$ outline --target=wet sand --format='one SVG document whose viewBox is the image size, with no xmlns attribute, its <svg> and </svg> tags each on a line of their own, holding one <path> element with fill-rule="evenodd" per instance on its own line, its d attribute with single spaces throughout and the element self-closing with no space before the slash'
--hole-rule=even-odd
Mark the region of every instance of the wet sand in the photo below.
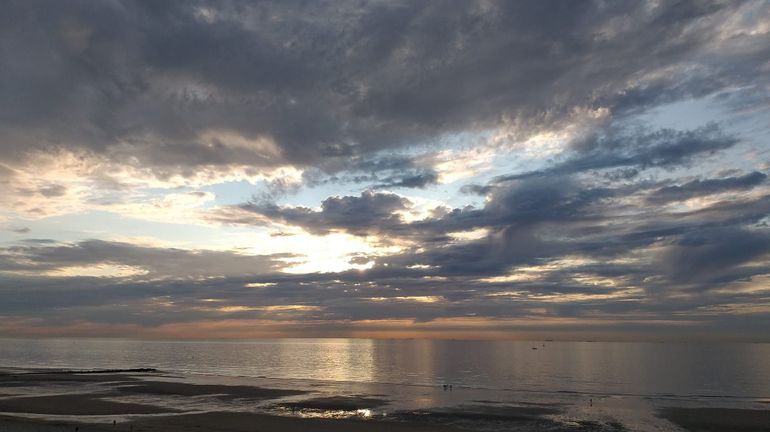
<svg viewBox="0 0 770 432">
<path fill-rule="evenodd" d="M 308 431 L 325 432 L 461 432 L 499 430 L 558 432 L 627 432 L 621 425 L 609 425 L 586 421 L 576 422 L 569 424 L 559 424 L 550 421 L 530 419 L 526 422 L 502 423 L 499 417 L 496 424 L 477 424 L 477 418 L 462 416 L 463 421 L 458 421 L 453 424 L 439 423 L 448 420 L 442 417 L 433 418 L 426 416 L 409 420 L 402 419 L 397 421 L 357 419 L 332 419 L 289 417 L 264 414 L 224 412 L 211 412 L 207 413 L 143 418 L 114 424 L 109 422 L 99 423 L 84 423 L 57 421 L 46 421 L 0 416 L 0 430 L 7 432 L 59 432 L 72 431 L 78 428 L 79 432 L 113 432 L 122 431 L 145 432 L 187 432 L 191 430 L 225 432 L 303 432 Z"/>
<path fill-rule="evenodd" d="M 66 415 L 111 415 L 134 414 L 157 414 L 171 412 L 176 410 L 148 405 L 129 403 L 115 402 L 101 399 L 93 395 L 66 394 L 68 395 L 61 395 L 11 398 L 0 400 L 0 412 L 35 414 Z"/>
<path fill-rule="evenodd" d="M 295 390 L 271 389 L 250 386 L 228 385 L 215 385 L 193 384 L 163 381 L 142 381 L 141 383 L 125 385 L 121 385 L 118 389 L 120 392 L 159 395 L 194 396 L 215 395 L 222 397 L 260 399 L 273 399 L 287 396 L 300 395 L 307 392 Z"/>
<path fill-rule="evenodd" d="M 402 423 L 373 420 L 343 419 L 314 419 L 247 413 L 232 413 L 212 412 L 214 413 L 193 414 L 147 418 L 118 423 L 114 427 L 111 422 L 90 424 L 55 421 L 49 422 L 9 417 L 0 417 L 0 430 L 7 432 L 56 432 L 73 431 L 76 426 L 80 432 L 110 432 L 123 431 L 146 432 L 187 432 L 191 430 L 205 431 L 252 432 L 270 432 L 274 431 L 291 432 L 304 432 L 308 431 L 321 432 L 416 432 L 420 431 L 431 432 L 458 432 L 463 430 L 445 426 L 416 423 Z"/>
<path fill-rule="evenodd" d="M 16 374 L 4 373 L 0 373 L 0 388 L 26 386 L 38 384 L 42 385 L 55 383 L 60 384 L 100 383 L 113 382 L 117 383 L 122 382 L 134 382 L 140 379 L 138 375 L 134 375 L 130 373 L 111 373 L 99 374 L 95 373 L 77 374 L 66 372 L 58 373 L 20 373 Z"/>
<path fill-rule="evenodd" d="M 372 398 L 368 397 L 335 396 L 335 397 L 314 398 L 295 402 L 279 404 L 279 406 L 291 409 L 331 410 L 354 411 L 360 409 L 368 409 L 380 407 L 388 403 L 385 399 Z"/>
<path fill-rule="evenodd" d="M 368 410 L 386 406 L 391 402 L 382 395 L 358 394 L 320 396 L 309 391 L 241 385 L 206 384 L 177 381 L 172 377 L 147 375 L 138 376 L 131 374 L 77 375 L 38 374 L 1 377 L 0 383 L 13 383 L 23 385 L 24 395 L 0 398 L 0 431 L 16 432 L 91 431 L 208 431 L 232 432 L 249 431 L 336 431 L 345 432 L 412 431 L 445 432 L 478 430 L 479 426 L 491 430 L 514 427 L 523 430 L 556 432 L 613 431 L 622 429 L 608 429 L 591 422 L 568 425 L 543 417 L 561 412 L 560 407 L 517 406 L 501 405 L 492 406 L 478 405 L 438 410 L 396 411 L 386 416 L 382 410 L 373 416 Z M 211 411 L 201 412 L 182 403 L 168 403 L 168 400 L 181 401 L 195 400 L 220 401 L 210 407 Z M 39 387 L 42 392 L 61 391 L 66 393 L 28 396 Z M 221 408 L 232 409 L 232 412 L 222 412 Z M 31 413 L 35 418 L 24 417 Z"/>
<path fill-rule="evenodd" d="M 384 431 L 490 431 L 505 430 L 539 432 L 624 432 L 629 430 L 613 414 L 616 410 L 604 400 L 594 399 L 596 404 L 577 409 L 575 405 L 474 399 L 447 405 L 449 398 L 461 397 L 466 390 L 473 397 L 474 390 L 457 388 L 453 393 L 425 387 L 414 387 L 406 400 L 401 394 L 401 405 L 394 405 L 394 395 L 386 396 L 373 390 L 351 391 L 352 384 L 333 383 L 324 389 L 308 383 L 268 380 L 255 381 L 244 378 L 192 377 L 171 376 L 160 373 L 135 373 L 75 374 L 69 373 L 0 374 L 0 432 L 13 432 L 103 431 L 170 432 L 195 430 L 224 432 L 259 431 L 373 432 Z M 770 432 L 770 410 L 748 409 L 663 407 L 656 412 L 664 427 L 631 427 L 630 430 L 710 432 L 723 431 L 750 432 Z M 427 398 L 434 403 L 419 408 L 420 398 Z"/>
<path fill-rule="evenodd" d="M 742 432 L 770 432 L 770 410 L 733 409 L 725 408 L 666 408 L 661 410 L 661 416 L 684 429 L 694 432 L 721 432 L 725 431 Z"/>
</svg>

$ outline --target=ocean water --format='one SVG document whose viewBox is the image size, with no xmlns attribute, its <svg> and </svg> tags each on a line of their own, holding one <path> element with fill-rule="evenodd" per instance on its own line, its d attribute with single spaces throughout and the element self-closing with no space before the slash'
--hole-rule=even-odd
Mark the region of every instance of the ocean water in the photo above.
<svg viewBox="0 0 770 432">
<path fill-rule="evenodd" d="M 723 344 L 588 342 L 472 341 L 332 339 L 283 339 L 244 341 L 149 341 L 106 339 L 0 339 L 0 367 L 13 368 L 115 369 L 147 367 L 188 375 L 324 381 L 334 383 L 435 386 L 451 383 L 455 388 L 501 391 L 564 394 L 583 394 L 627 397 L 770 401 L 770 344 Z"/>
</svg>

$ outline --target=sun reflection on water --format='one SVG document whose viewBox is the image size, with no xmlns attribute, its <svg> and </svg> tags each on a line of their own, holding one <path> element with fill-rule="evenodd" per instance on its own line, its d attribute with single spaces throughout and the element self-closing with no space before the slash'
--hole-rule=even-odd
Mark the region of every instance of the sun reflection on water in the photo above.
<svg viewBox="0 0 770 432">
<path fill-rule="evenodd" d="M 386 413 L 376 413 L 369 409 L 342 410 L 338 409 L 314 409 L 310 408 L 296 409 L 292 409 L 288 407 L 280 407 L 282 408 L 273 409 L 273 411 L 280 415 L 294 416 L 304 418 L 333 419 L 346 419 L 353 418 L 370 419 L 376 417 L 385 417 Z"/>
</svg>

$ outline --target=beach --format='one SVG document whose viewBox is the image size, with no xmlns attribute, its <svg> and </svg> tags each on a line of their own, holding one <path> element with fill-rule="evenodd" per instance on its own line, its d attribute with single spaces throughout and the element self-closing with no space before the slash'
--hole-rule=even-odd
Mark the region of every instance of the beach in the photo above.
<svg viewBox="0 0 770 432">
<path fill-rule="evenodd" d="M 212 431 L 254 432 L 259 431 L 277 431 L 296 432 L 312 430 L 320 432 L 354 432 L 366 430 L 376 432 L 393 431 L 397 432 L 426 431 L 430 432 L 453 431 L 460 430 L 447 427 L 391 422 L 338 419 L 310 419 L 243 413 L 220 413 L 193 414 L 142 419 L 113 425 L 111 423 L 99 424 L 70 423 L 58 421 L 49 421 L 31 420 L 8 417 L 0 417 L 0 428 L 5 431 L 13 432 L 52 431 L 72 431 L 76 427 L 81 431 L 105 432 L 110 431 L 162 431 L 177 432 L 193 430 Z"/>
<path fill-rule="evenodd" d="M 570 402 L 569 397 L 558 400 L 503 400 L 493 392 L 464 388 L 424 387 L 390 390 L 386 387 L 366 387 L 353 383 L 299 383 L 295 381 L 228 377 L 195 376 L 151 370 L 121 372 L 14 370 L 0 373 L 0 430 L 9 432 L 100 431 L 288 431 L 348 432 L 363 431 L 495 431 L 499 430 L 560 432 L 658 430 L 767 432 L 770 422 L 770 410 L 692 406 L 692 402 L 662 406 L 658 400 L 652 417 L 644 414 L 639 401 L 620 398 L 591 398 L 588 404 Z M 485 393 L 491 400 L 478 399 Z"/>
</svg>

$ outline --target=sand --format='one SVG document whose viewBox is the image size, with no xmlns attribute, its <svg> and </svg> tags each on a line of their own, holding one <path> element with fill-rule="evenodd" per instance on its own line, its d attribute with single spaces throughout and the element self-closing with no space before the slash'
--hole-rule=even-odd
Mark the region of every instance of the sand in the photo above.
<svg viewBox="0 0 770 432">
<path fill-rule="evenodd" d="M 478 429 L 473 423 L 452 425 L 438 424 L 427 418 L 422 418 L 411 421 L 396 421 L 353 419 L 327 419 L 290 417 L 250 413 L 213 412 L 209 413 L 154 417 L 150 417 L 118 423 L 114 426 L 110 422 L 102 423 L 49 422 L 0 416 L 0 429 L 4 432 L 73 432 L 77 426 L 79 432 L 187 432 L 192 431 L 229 432 L 356 432 L 466 432 L 490 429 Z M 570 425 L 561 425 L 546 420 L 539 422 L 520 423 L 509 429 L 504 430 L 555 432 L 628 432 L 619 425 L 605 425 L 592 422 L 577 422 Z"/>
<path fill-rule="evenodd" d="M 23 373 L 21 374 L 0 374 L 0 388 L 5 387 L 10 387 L 27 386 L 39 384 L 68 384 L 95 383 L 118 382 L 133 382 L 139 379 L 136 375 L 125 373 L 112 373 L 102 374 L 90 373 L 81 375 L 72 373 Z"/>
<path fill-rule="evenodd" d="M 694 432 L 721 432 L 725 431 L 738 432 L 770 432 L 770 410 L 733 409 L 725 408 L 666 408 L 659 411 L 661 416 L 684 429 Z"/>
<path fill-rule="evenodd" d="M 157 395 L 198 396 L 207 395 L 219 395 L 223 397 L 258 399 L 273 399 L 281 397 L 305 394 L 305 392 L 294 390 L 272 389 L 250 386 L 222 385 L 213 385 L 193 384 L 177 382 L 157 381 L 142 381 L 141 383 L 126 385 L 118 387 L 118 391 L 130 393 L 139 393 Z"/>
<path fill-rule="evenodd" d="M 69 422 L 49 422 L 0 416 L 0 429 L 4 432 L 73 432 L 76 426 L 80 432 L 112 432 L 123 431 L 146 432 L 187 432 L 193 430 L 199 431 L 234 432 L 304 432 L 308 431 L 319 432 L 419 432 L 458 432 L 463 430 L 439 425 L 411 424 L 370 420 L 344 419 L 312 419 L 245 413 L 227 413 L 216 412 L 210 413 L 145 418 L 129 422 L 123 422 L 113 426 L 111 422 L 100 424 L 88 424 Z"/>
<path fill-rule="evenodd" d="M 524 420 L 541 418 L 544 415 L 558 414 L 562 412 L 561 406 L 535 406 L 531 404 L 527 406 L 495 405 L 463 405 L 449 409 L 439 410 L 434 410 L 433 414 L 441 414 L 472 418 L 507 419 L 513 420 L 518 419 Z"/>
<path fill-rule="evenodd" d="M 314 398 L 295 402 L 278 404 L 286 408 L 297 409 L 330 410 L 354 411 L 358 409 L 368 409 L 380 407 L 388 403 L 388 401 L 384 399 L 365 397 L 341 396 Z"/>
<path fill-rule="evenodd" d="M 5 432 L 73 432 L 76 424 L 64 422 L 46 421 L 41 421 L 12 417 L 0 416 L 0 431 Z M 101 425 L 97 428 L 86 428 L 80 430 L 87 431 L 107 431 Z"/>
<path fill-rule="evenodd" d="M 182 382 L 114 380 L 113 376 L 105 375 L 106 385 L 97 386 L 99 393 L 75 393 L 29 397 L 13 397 L 0 399 L 0 432 L 43 432 L 74 431 L 76 427 L 80 432 L 129 431 L 141 432 L 213 431 L 222 432 L 260 431 L 371 432 L 385 431 L 404 432 L 415 431 L 444 432 L 478 430 L 479 425 L 504 424 L 535 431 L 572 432 L 623 430 L 600 428 L 593 422 L 566 426 L 541 416 L 560 412 L 559 408 L 524 406 L 467 406 L 449 410 L 392 413 L 389 417 L 364 418 L 355 416 L 348 418 L 304 418 L 307 411 L 321 412 L 346 411 L 354 413 L 358 410 L 381 407 L 389 403 L 387 399 L 365 395 L 341 395 L 286 401 L 280 397 L 303 395 L 303 391 L 263 388 L 254 386 L 195 384 Z M 178 397 L 204 397 L 270 400 L 277 399 L 268 406 L 285 408 L 282 416 L 277 412 L 178 412 L 157 406 L 132 403 L 114 402 L 122 395 L 138 396 L 147 395 Z M 23 418 L 24 414 L 73 416 L 66 421 Z M 293 408 L 298 415 L 288 415 L 286 408 Z M 90 379 L 82 385 L 93 386 L 94 382 Z M 226 401 L 223 406 L 235 406 Z M 149 417 L 143 414 L 162 414 Z M 87 418 L 96 415 L 105 417 Z M 52 384 L 60 385 L 55 379 Z M 38 382 L 45 389 L 44 382 Z M 112 420 L 118 421 L 113 427 Z"/>
<path fill-rule="evenodd" d="M 443 408 L 400 414 L 400 419 L 409 422 L 421 422 L 425 424 L 436 424 L 447 425 L 462 430 L 503 430 L 537 432 L 629 432 L 624 426 L 616 422 L 601 422 L 583 419 L 575 419 L 565 422 L 552 418 L 553 415 L 564 413 L 562 407 L 498 405 L 494 406 L 476 405 L 467 405 L 450 408 Z"/>
<path fill-rule="evenodd" d="M 485 403 L 481 400 L 442 408 L 438 404 L 429 409 L 401 409 L 394 411 L 387 397 L 379 394 L 353 394 L 292 390 L 285 383 L 274 388 L 241 384 L 249 381 L 238 381 L 238 385 L 198 384 L 171 377 L 158 374 L 134 373 L 77 374 L 71 373 L 36 373 L 32 374 L 0 374 L 0 388 L 17 389 L 26 394 L 0 397 L 0 432 L 80 432 L 132 431 L 139 432 L 174 432 L 189 431 L 236 432 L 283 431 L 346 432 L 411 431 L 444 432 L 482 430 L 511 430 L 535 432 L 628 432 L 624 426 L 610 418 L 577 416 L 562 404 L 508 403 Z M 690 432 L 770 432 L 770 410 L 711 408 L 662 408 L 657 413 L 661 419 Z M 374 408 L 377 414 L 368 418 L 358 417 L 356 411 Z M 439 397 L 454 396 L 437 391 Z M 343 386 L 336 390 L 347 391 Z"/>
<path fill-rule="evenodd" d="M 110 415 L 133 414 L 155 414 L 173 412 L 177 411 L 154 406 L 131 403 L 125 403 L 103 400 L 93 395 L 66 394 L 62 395 L 8 398 L 0 400 L 0 412 L 15 413 L 62 415 Z"/>
</svg>

